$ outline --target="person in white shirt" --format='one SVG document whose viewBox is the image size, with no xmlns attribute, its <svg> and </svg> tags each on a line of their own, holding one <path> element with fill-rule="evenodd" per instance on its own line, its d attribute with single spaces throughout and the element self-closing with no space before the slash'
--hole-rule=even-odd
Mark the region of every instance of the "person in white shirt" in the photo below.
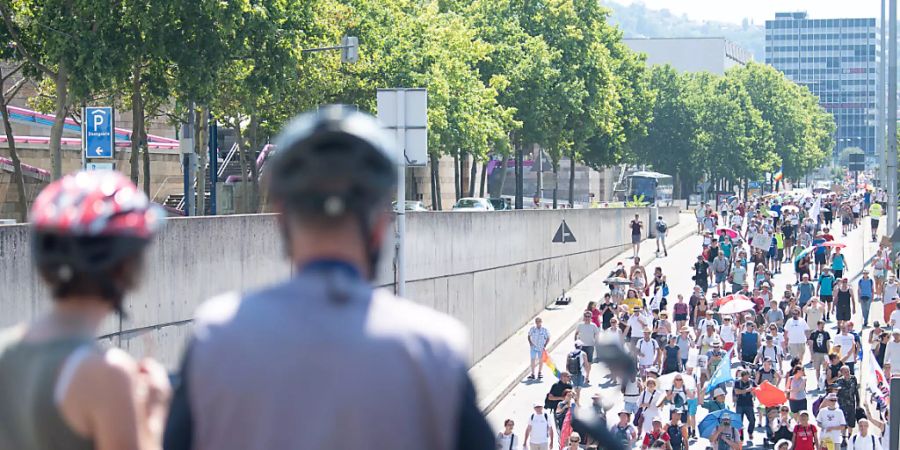
<svg viewBox="0 0 900 450">
<path fill-rule="evenodd" d="M 534 411 L 529 420 L 529 425 L 527 426 L 523 441 L 523 447 L 528 446 L 530 436 L 530 450 L 548 450 L 553 447 L 554 437 L 552 422 L 553 422 L 552 416 L 543 409 L 543 403 L 534 403 Z"/>
<path fill-rule="evenodd" d="M 723 348 L 727 351 L 733 347 L 736 340 L 737 328 L 733 324 L 732 317 L 728 316 L 723 318 L 724 323 L 721 327 L 719 334 L 724 344 Z"/>
<path fill-rule="evenodd" d="M 513 419 L 506 419 L 504 422 L 504 431 L 498 433 L 496 440 L 497 440 L 497 450 L 510 450 L 519 448 L 519 438 L 513 433 L 514 423 Z"/>
<path fill-rule="evenodd" d="M 652 366 L 657 365 L 660 359 L 660 348 L 658 342 L 651 337 L 653 331 L 648 327 L 643 330 L 643 337 L 637 342 L 636 347 L 639 365 L 642 371 Z"/>
<path fill-rule="evenodd" d="M 713 312 L 708 310 L 705 317 L 700 319 L 698 322 L 698 330 L 704 330 L 708 328 L 708 326 L 713 326 L 714 331 L 718 331 L 719 325 L 717 321 L 713 317 Z"/>
<path fill-rule="evenodd" d="M 848 332 L 848 328 L 846 324 L 841 324 L 841 333 L 837 334 L 833 339 L 833 345 L 840 345 L 840 359 L 845 363 L 855 364 L 856 360 L 856 351 L 857 353 L 856 342 L 854 336 Z"/>
<path fill-rule="evenodd" d="M 848 439 L 847 450 L 883 450 L 880 437 L 876 437 L 872 430 L 870 430 L 870 422 L 866 419 L 860 419 L 858 422 L 859 431 Z"/>
<path fill-rule="evenodd" d="M 895 328 L 892 332 L 892 340 L 887 343 L 884 360 L 886 366 L 890 364 L 890 370 L 892 374 L 900 374 L 900 329 Z"/>
<path fill-rule="evenodd" d="M 816 417 L 820 430 L 820 439 L 824 445 L 826 440 L 830 440 L 834 444 L 834 448 L 838 448 L 843 441 L 843 432 L 846 427 L 846 421 L 843 411 L 838 407 L 836 394 L 831 393 L 826 396 L 821 405 L 820 410 Z"/>
<path fill-rule="evenodd" d="M 597 336 L 599 332 L 599 328 L 592 322 L 592 314 L 590 310 L 583 313 L 583 322 L 577 326 L 576 331 L 575 339 L 583 344 L 582 349 L 587 357 L 587 362 L 585 376 L 585 382 L 589 384 L 590 380 L 591 363 L 594 363 L 594 347 L 596 344 Z"/>
<path fill-rule="evenodd" d="M 793 357 L 799 357 L 802 362 L 805 355 L 805 351 L 807 346 L 807 333 L 809 327 L 806 321 L 800 318 L 800 310 L 795 308 L 791 312 L 791 318 L 786 321 L 784 328 L 784 333 L 786 341 L 788 345 L 789 354 Z"/>
</svg>

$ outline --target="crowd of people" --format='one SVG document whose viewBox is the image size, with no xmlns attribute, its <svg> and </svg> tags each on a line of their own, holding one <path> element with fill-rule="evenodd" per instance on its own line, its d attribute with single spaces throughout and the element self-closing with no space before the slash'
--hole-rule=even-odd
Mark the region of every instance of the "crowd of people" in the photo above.
<svg viewBox="0 0 900 450">
<path fill-rule="evenodd" d="M 538 317 L 527 335 L 532 364 L 528 380 L 543 380 L 545 366 L 559 372 L 546 397 L 535 403 L 520 442 L 511 419 L 498 437 L 498 448 L 552 449 L 557 441 L 562 448 L 595 448 L 597 441 L 569 425 L 570 413 L 592 407 L 607 421 L 608 430 L 628 448 L 686 450 L 706 439 L 714 450 L 733 450 L 754 446 L 754 437 L 761 438 L 764 448 L 806 450 L 887 449 L 888 408 L 877 385 L 863 390 L 860 381 L 865 372 L 900 375 L 900 313 L 895 307 L 900 295 L 896 261 L 887 242 L 880 246 L 857 280 L 852 274 L 864 268 L 852 266 L 846 257 L 848 245 L 858 248 L 862 242 L 840 242 L 830 230 L 839 220 L 842 237 L 868 222 L 874 243 L 884 206 L 874 201 L 881 193 L 865 191 L 841 195 L 833 193 L 795 193 L 758 197 L 746 202 L 734 197 L 696 208 L 697 234 L 703 237 L 693 268 L 691 292 L 670 292 L 666 275 L 660 266 L 649 272 L 638 256 L 637 239 L 630 265 L 621 261 L 605 281 L 608 288 L 599 301 L 588 303 L 574 334 L 575 344 L 566 354 L 563 370 L 557 370 L 546 352 L 552 336 Z M 598 376 L 596 345 L 611 336 L 620 341 L 634 358 L 637 375 L 619 380 L 606 372 Z M 581 389 L 602 377 L 615 384 L 623 405 L 611 417 L 599 394 L 582 400 Z M 871 316 L 872 302 L 883 303 L 883 316 Z M 640 231 L 644 225 L 635 217 L 631 231 Z M 669 256 L 664 244 L 656 256 Z M 862 367 L 870 354 L 873 364 Z M 859 311 L 862 321 L 853 321 Z"/>
</svg>

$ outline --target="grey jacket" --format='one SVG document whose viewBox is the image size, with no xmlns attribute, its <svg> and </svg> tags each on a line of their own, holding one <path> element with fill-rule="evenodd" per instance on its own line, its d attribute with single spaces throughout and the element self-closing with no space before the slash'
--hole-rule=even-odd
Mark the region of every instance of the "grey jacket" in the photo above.
<svg viewBox="0 0 900 450">
<path fill-rule="evenodd" d="M 459 448 L 494 448 L 493 434 L 477 408 L 473 387 L 467 375 L 465 327 L 452 318 L 380 290 L 373 291 L 366 281 L 337 266 L 314 271 L 307 271 L 278 286 L 241 298 L 233 293 L 212 299 L 198 308 L 194 335 L 183 364 L 182 385 L 177 387 L 166 434 L 165 449 L 238 450 L 368 448 L 449 450 Z"/>
</svg>

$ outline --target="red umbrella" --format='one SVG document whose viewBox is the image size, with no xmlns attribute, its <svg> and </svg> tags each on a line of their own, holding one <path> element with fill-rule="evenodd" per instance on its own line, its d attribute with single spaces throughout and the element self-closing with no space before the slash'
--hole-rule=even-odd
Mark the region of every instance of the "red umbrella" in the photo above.
<svg viewBox="0 0 900 450">
<path fill-rule="evenodd" d="M 719 228 L 716 233 L 718 235 L 725 234 L 729 237 L 733 239 L 739 236 L 738 232 L 730 228 Z"/>
<path fill-rule="evenodd" d="M 764 381 L 761 385 L 752 390 L 761 404 L 767 407 L 773 407 L 781 405 L 788 401 L 785 392 L 773 385 L 768 381 Z"/>
<path fill-rule="evenodd" d="M 725 296 L 718 299 L 715 303 L 716 306 L 721 306 L 734 300 L 740 300 L 751 301 L 748 297 L 741 294 L 730 294 L 732 295 Z"/>
<path fill-rule="evenodd" d="M 846 248 L 847 246 L 846 244 L 834 241 L 829 241 L 824 243 L 819 245 L 819 246 L 823 247 L 840 248 Z"/>
</svg>

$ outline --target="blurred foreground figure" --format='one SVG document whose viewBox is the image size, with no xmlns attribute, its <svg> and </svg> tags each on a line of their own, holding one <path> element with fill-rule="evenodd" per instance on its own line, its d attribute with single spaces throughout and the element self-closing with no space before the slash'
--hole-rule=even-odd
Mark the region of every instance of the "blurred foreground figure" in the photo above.
<svg viewBox="0 0 900 450">
<path fill-rule="evenodd" d="M 176 388 L 165 437 L 165 449 L 243 450 L 364 448 L 369 449 L 494 450 L 494 436 L 477 406 L 474 389 L 467 373 L 465 329 L 451 318 L 372 287 L 381 248 L 392 231 L 390 206 L 397 175 L 394 147 L 372 117 L 338 108 L 326 108 L 298 117 L 285 128 L 276 142 L 278 150 L 268 169 L 269 199 L 280 214 L 279 223 L 295 275 L 287 282 L 246 296 L 231 294 L 209 300 L 197 312 L 195 332 L 184 359 L 181 384 Z"/>
<path fill-rule="evenodd" d="M 124 295 L 136 288 L 146 247 L 161 226 L 165 214 L 126 178 L 117 172 L 97 171 L 67 176 L 47 186 L 36 199 L 30 214 L 33 260 L 53 299 L 53 307 L 33 323 L 0 331 L 0 449 L 33 450 L 80 450 L 159 449 L 170 391 L 166 374 L 161 366 L 150 360 L 135 361 L 121 349 L 104 350 L 95 342 L 100 324 L 115 312 L 121 312 Z"/>
</svg>

